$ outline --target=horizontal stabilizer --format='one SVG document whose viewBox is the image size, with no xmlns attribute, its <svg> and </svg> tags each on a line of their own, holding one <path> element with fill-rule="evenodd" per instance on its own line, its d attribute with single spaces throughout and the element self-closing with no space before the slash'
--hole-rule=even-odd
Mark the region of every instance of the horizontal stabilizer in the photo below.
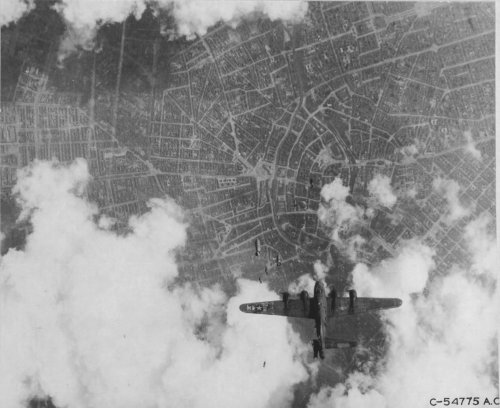
<svg viewBox="0 0 500 408">
<path fill-rule="evenodd" d="M 357 342 L 353 340 L 347 340 L 343 339 L 331 338 L 326 337 L 325 340 L 325 349 L 334 349 L 349 348 L 353 348 L 357 346 Z"/>
</svg>

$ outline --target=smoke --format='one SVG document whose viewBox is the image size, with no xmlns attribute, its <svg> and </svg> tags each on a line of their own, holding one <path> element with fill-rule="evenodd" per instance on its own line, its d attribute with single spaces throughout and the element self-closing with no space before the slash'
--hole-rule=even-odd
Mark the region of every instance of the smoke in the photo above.
<svg viewBox="0 0 500 408">
<path fill-rule="evenodd" d="M 258 0 L 235 1 L 229 0 L 215 1 L 211 0 L 159 0 L 152 6 L 168 10 L 172 13 L 175 21 L 177 34 L 191 39 L 197 35 L 201 36 L 205 34 L 210 27 L 221 21 L 235 26 L 245 18 L 256 14 L 265 16 L 272 20 L 297 21 L 304 17 L 307 11 L 307 2 L 302 0 L 295 1 L 291 0 L 280 1 Z M 106 23 L 124 22 L 128 15 L 132 14 L 139 19 L 148 4 L 147 0 L 63 0 L 54 7 L 66 21 L 67 29 L 66 35 L 61 45 L 60 53 L 63 57 L 80 46 L 87 49 L 92 47 L 96 32 L 100 26 Z M 0 11 L 0 24 L 4 25 L 17 20 L 34 6 L 32 0 L 28 4 L 23 0 L 7 0 L 7 6 Z"/>
<path fill-rule="evenodd" d="M 315 279 L 322 281 L 324 281 L 325 280 L 328 269 L 327 265 L 323 264 L 321 261 L 317 260 L 313 265 Z"/>
<path fill-rule="evenodd" d="M 467 130 L 465 131 L 464 132 L 464 136 L 466 140 L 467 143 L 465 147 L 465 151 L 470 154 L 473 158 L 477 160 L 481 160 L 482 158 L 481 152 L 477 148 L 474 143 L 474 142 L 471 131 Z"/>
<path fill-rule="evenodd" d="M 345 255 L 347 255 L 350 260 L 354 262 L 358 259 L 363 247 L 366 243 L 366 239 L 359 235 L 353 235 L 345 240 L 345 244 L 343 248 Z"/>
<path fill-rule="evenodd" d="M 366 203 L 368 207 L 365 208 L 352 202 L 349 198 L 349 188 L 344 186 L 341 178 L 336 178 L 331 182 L 324 185 L 321 191 L 321 196 L 324 200 L 320 205 L 318 211 L 318 217 L 324 226 L 330 229 L 330 237 L 337 247 L 352 261 L 356 261 L 359 254 L 366 242 L 365 238 L 359 234 L 362 228 L 368 225 L 370 221 L 375 215 L 375 208 L 381 205 L 391 208 L 395 203 L 397 198 L 394 194 L 390 185 L 390 180 L 387 176 L 377 175 L 371 181 L 368 188 L 371 196 Z"/>
<path fill-rule="evenodd" d="M 391 181 L 389 177 L 381 174 L 376 174 L 374 178 L 369 182 L 368 187 L 368 191 L 370 195 L 374 198 L 377 204 L 390 208 L 392 208 L 397 201 L 397 197 L 393 192 L 390 183 Z"/>
<path fill-rule="evenodd" d="M 307 273 L 300 276 L 294 281 L 289 284 L 287 291 L 293 294 L 297 294 L 304 290 L 305 290 L 309 293 L 313 292 L 316 281 L 311 274 Z"/>
<path fill-rule="evenodd" d="M 321 196 L 325 202 L 320 204 L 318 211 L 318 216 L 321 222 L 332 230 L 331 235 L 332 240 L 338 244 L 342 244 L 341 234 L 345 235 L 355 226 L 362 221 L 365 214 L 364 209 L 358 206 L 349 204 L 346 200 L 349 195 L 349 188 L 343 185 L 341 178 L 336 178 L 330 183 L 324 185 L 321 190 Z"/>
<path fill-rule="evenodd" d="M 351 407 L 368 406 L 393 408 L 404 406 L 417 407 L 428 406 L 431 398 L 474 396 L 493 398 L 498 395 L 496 379 L 498 375 L 497 359 L 498 355 L 498 295 L 496 281 L 497 266 L 499 261 L 492 218 L 487 213 L 468 223 L 463 234 L 472 263 L 470 267 L 455 265 L 444 275 L 438 275 L 434 272 L 433 251 L 418 241 L 404 242 L 393 259 L 385 260 L 371 268 L 365 265 L 357 265 L 353 272 L 353 281 L 360 294 L 366 296 L 384 296 L 399 297 L 403 299 L 403 307 L 389 311 L 383 315 L 385 331 L 389 342 L 388 354 L 378 363 L 375 375 L 369 366 L 350 374 L 346 382 L 335 387 L 325 387 L 310 398 L 309 407 Z"/>
<path fill-rule="evenodd" d="M 320 281 L 324 283 L 326 288 L 325 280 L 328 270 L 328 266 L 317 260 L 313 265 L 313 274 L 307 273 L 302 275 L 294 281 L 289 284 L 288 288 L 288 292 L 293 294 L 297 294 L 304 290 L 310 293 L 314 292 L 314 287 L 317 281 Z"/>
<path fill-rule="evenodd" d="M 181 209 L 168 198 L 151 200 L 149 213 L 129 219 L 130 233 L 122 237 L 109 230 L 109 219 L 99 219 L 96 206 L 86 201 L 84 196 L 89 177 L 85 160 L 79 160 L 66 167 L 53 163 L 37 162 L 19 172 L 15 193 L 22 208 L 22 216 L 30 218 L 33 228 L 22 251 L 10 250 L 0 261 L 0 393 L 3 407 L 22 407 L 33 396 L 50 396 L 58 407 L 165 407 L 286 406 L 292 399 L 293 386 L 307 378 L 309 369 L 303 362 L 306 349 L 285 319 L 247 315 L 238 310 L 239 304 L 246 301 L 270 300 L 278 296 L 262 285 L 240 279 L 238 294 L 229 300 L 218 286 L 203 289 L 175 284 L 177 273 L 175 254 L 185 241 L 186 229 Z"/>
<path fill-rule="evenodd" d="M 460 190 L 459 184 L 455 180 L 451 180 L 440 178 L 438 178 L 433 181 L 433 189 L 440 194 L 443 194 L 448 206 L 445 216 L 443 218 L 444 222 L 450 224 L 460 219 L 470 215 L 472 209 L 462 206 L 458 195 Z"/>
</svg>

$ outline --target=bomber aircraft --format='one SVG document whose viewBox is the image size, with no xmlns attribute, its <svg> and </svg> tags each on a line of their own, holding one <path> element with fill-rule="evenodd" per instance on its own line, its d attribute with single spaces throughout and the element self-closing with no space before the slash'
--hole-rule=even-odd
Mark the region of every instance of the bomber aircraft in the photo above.
<svg viewBox="0 0 500 408">
<path fill-rule="evenodd" d="M 314 319 L 317 338 L 312 341 L 314 357 L 324 359 L 324 350 L 328 349 L 357 347 L 357 341 L 325 337 L 329 319 L 335 317 L 358 314 L 398 307 L 403 303 L 399 298 L 376 298 L 362 297 L 358 298 L 355 290 L 349 290 L 349 297 L 338 297 L 334 288 L 327 297 L 323 282 L 317 281 L 314 288 L 314 297 L 310 298 L 309 293 L 305 290 L 300 293 L 300 298 L 290 298 L 289 293 L 285 292 L 282 300 L 240 304 L 240 311 L 247 313 L 277 315 L 289 317 Z"/>
<path fill-rule="evenodd" d="M 260 256 L 261 252 L 261 244 L 260 239 L 257 238 L 255 242 L 255 256 L 258 257 Z"/>
</svg>

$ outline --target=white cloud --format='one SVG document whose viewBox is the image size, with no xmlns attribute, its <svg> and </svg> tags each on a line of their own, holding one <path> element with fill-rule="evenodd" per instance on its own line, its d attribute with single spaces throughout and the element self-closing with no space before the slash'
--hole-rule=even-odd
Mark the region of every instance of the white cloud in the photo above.
<svg viewBox="0 0 500 408">
<path fill-rule="evenodd" d="M 397 201 L 397 197 L 393 192 L 390 184 L 392 180 L 387 176 L 380 174 L 376 174 L 374 178 L 369 182 L 368 187 L 368 191 L 371 196 L 376 200 L 377 204 L 390 208 L 392 208 Z"/>
<path fill-rule="evenodd" d="M 324 200 L 328 202 L 333 201 L 338 201 L 340 202 L 345 201 L 349 194 L 349 188 L 343 185 L 342 179 L 338 177 L 333 180 L 333 181 L 329 183 L 324 185 L 321 190 L 321 196 Z"/>
<path fill-rule="evenodd" d="M 144 2 L 135 0 L 108 0 L 104 1 L 96 0 L 63 0 L 61 3 L 57 4 L 56 8 L 70 25 L 77 29 L 85 29 L 92 30 L 99 21 L 103 22 L 120 22 L 125 20 L 129 14 L 133 13 L 139 19 L 146 7 Z"/>
<path fill-rule="evenodd" d="M 235 25 L 245 17 L 253 13 L 259 13 L 264 15 L 273 20 L 282 19 L 296 22 L 305 16 L 307 9 L 307 3 L 304 1 L 278 1 L 260 0 L 236 1 L 182 0 L 172 2 L 173 8 L 173 14 L 176 20 L 179 34 L 189 36 L 196 34 L 201 35 L 205 34 L 208 28 L 221 20 L 230 24 Z M 165 1 L 160 2 L 165 4 Z"/>
<path fill-rule="evenodd" d="M 343 408 L 357 408 L 361 407 L 380 408 L 387 408 L 386 400 L 377 390 L 373 389 L 373 379 L 367 375 L 360 372 L 356 372 L 348 377 L 345 383 L 340 383 L 333 387 L 323 386 L 319 392 L 311 396 L 308 406 L 310 408 L 324 408 L 328 407 Z"/>
<path fill-rule="evenodd" d="M 464 237 L 469 247 L 472 257 L 473 264 L 470 271 L 475 275 L 488 276 L 493 279 L 497 279 L 497 272 L 499 257 L 498 249 L 495 244 L 494 219 L 488 213 L 484 213 L 467 224 L 464 233 Z"/>
<path fill-rule="evenodd" d="M 16 21 L 33 8 L 34 8 L 34 1 L 30 0 L 23 1 L 19 0 L 6 0 L 2 2 L 0 10 L 0 27 L 8 24 L 11 22 Z"/>
<path fill-rule="evenodd" d="M 433 181 L 433 189 L 440 194 L 444 195 L 448 206 L 446 213 L 443 219 L 446 223 L 452 223 L 471 214 L 471 209 L 462 206 L 458 195 L 460 190 L 460 186 L 455 180 L 445 179 L 439 177 Z"/>
<path fill-rule="evenodd" d="M 258 283 L 247 281 L 240 281 L 240 294 L 230 300 L 227 306 L 227 322 L 224 326 L 220 324 L 212 330 L 213 335 L 220 337 L 220 343 L 215 348 L 213 343 L 202 343 L 191 335 L 186 338 L 178 338 L 171 352 L 176 355 L 162 375 L 163 396 L 170 406 L 191 407 L 231 407 L 236 405 L 245 407 L 285 405 L 291 402 L 293 395 L 293 386 L 299 382 L 307 379 L 308 373 L 301 361 L 301 353 L 305 355 L 308 351 L 300 341 L 297 334 L 292 331 L 286 320 L 268 316 L 247 315 L 240 312 L 238 307 L 241 302 L 276 299 L 275 295 Z M 190 297 L 183 297 L 187 300 L 186 305 L 190 305 Z M 190 386 L 196 389 L 189 391 Z M 266 366 L 262 367 L 265 360 Z"/>
<path fill-rule="evenodd" d="M 375 296 L 400 296 L 404 302 L 401 308 L 384 313 L 385 329 L 389 344 L 388 354 L 379 362 L 376 376 L 362 369 L 351 374 L 346 382 L 333 388 L 326 387 L 310 398 L 309 407 L 314 408 L 331 406 L 346 407 L 371 406 L 389 408 L 405 406 L 416 407 L 428 406 L 431 398 L 470 396 L 493 397 L 499 395 L 495 384 L 498 373 L 498 295 L 496 283 L 497 266 L 499 261 L 495 238 L 491 225 L 492 217 L 482 216 L 467 225 L 464 236 L 469 244 L 468 250 L 474 264 L 467 270 L 455 265 L 446 274 L 428 279 L 433 267 L 432 250 L 415 241 L 406 242 L 399 250 L 396 257 L 372 268 L 358 264 L 353 273 L 354 284 L 361 294 Z"/>
<path fill-rule="evenodd" d="M 302 0 L 271 1 L 267 0 L 247 0 L 243 1 L 225 0 L 159 0 L 153 6 L 170 10 L 175 20 L 177 34 L 191 38 L 197 35 L 204 35 L 210 27 L 221 21 L 234 26 L 244 19 L 255 14 L 263 15 L 273 20 L 280 19 L 295 22 L 304 17 L 307 11 L 307 2 Z M 146 7 L 146 0 L 63 0 L 55 6 L 67 23 L 67 33 L 61 45 L 60 56 L 63 57 L 75 49 L 77 45 L 87 48 L 91 47 L 98 28 L 104 23 L 123 22 L 131 12 L 138 19 Z M 1 25 L 17 20 L 28 8 L 22 0 L 10 0 L 6 9 L 2 8 L 0 15 L 0 21 Z"/>
<path fill-rule="evenodd" d="M 63 59 L 74 51 L 78 45 L 86 49 L 91 49 L 93 46 L 93 42 L 98 29 L 103 23 L 111 23 L 122 22 L 132 13 L 136 18 L 140 18 L 146 6 L 144 1 L 132 0 L 64 0 L 54 6 L 65 20 L 67 29 L 59 48 L 59 59 Z"/>
<path fill-rule="evenodd" d="M 434 254 L 433 250 L 416 240 L 409 240 L 402 243 L 394 257 L 384 260 L 374 267 L 370 268 L 364 264 L 357 264 L 352 272 L 353 282 L 358 291 L 361 296 L 392 297 L 408 298 L 409 294 L 420 292 L 424 289 L 430 270 L 434 267 L 434 262 L 432 258 Z"/>
<path fill-rule="evenodd" d="M 470 130 L 466 130 L 465 132 L 464 130 L 464 136 L 466 140 L 467 143 L 465 147 L 465 151 L 469 153 L 472 157 L 478 160 L 481 160 L 482 158 L 481 152 L 475 146 L 471 131 Z"/>
<path fill-rule="evenodd" d="M 285 406 L 290 402 L 294 385 L 308 377 L 308 367 L 302 362 L 309 350 L 291 329 L 286 319 L 249 315 L 240 312 L 237 305 L 246 301 L 270 300 L 277 297 L 266 286 L 240 279 L 238 295 L 228 300 L 219 287 L 199 289 L 189 286 L 176 286 L 175 251 L 185 242 L 186 232 L 181 209 L 169 199 L 155 199 L 150 202 L 150 212 L 130 220 L 131 233 L 119 236 L 93 221 L 98 211 L 82 197 L 89 178 L 85 161 L 79 160 L 69 166 L 37 162 L 31 167 L 20 172 L 16 190 L 25 215 L 30 217 L 33 227 L 23 251 L 10 250 L 2 259 L 0 266 L 0 393 L 3 405 L 12 408 L 24 406 L 26 400 L 35 395 L 50 395 L 56 405 L 76 408 L 94 406 L 146 407 L 169 406 L 184 407 Z"/>
</svg>

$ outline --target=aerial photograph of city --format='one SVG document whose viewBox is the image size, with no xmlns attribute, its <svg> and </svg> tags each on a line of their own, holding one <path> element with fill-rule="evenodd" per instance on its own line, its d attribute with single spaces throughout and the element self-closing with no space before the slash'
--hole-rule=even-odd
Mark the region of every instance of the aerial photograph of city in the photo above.
<svg viewBox="0 0 500 408">
<path fill-rule="evenodd" d="M 498 334 L 500 305 L 497 280 L 500 260 L 496 237 L 495 2 L 240 0 L 3 0 L 0 9 L 1 42 L 0 133 L 1 206 L 0 311 L 0 408 L 339 407 L 384 408 L 451 406 L 499 406 Z"/>
</svg>

